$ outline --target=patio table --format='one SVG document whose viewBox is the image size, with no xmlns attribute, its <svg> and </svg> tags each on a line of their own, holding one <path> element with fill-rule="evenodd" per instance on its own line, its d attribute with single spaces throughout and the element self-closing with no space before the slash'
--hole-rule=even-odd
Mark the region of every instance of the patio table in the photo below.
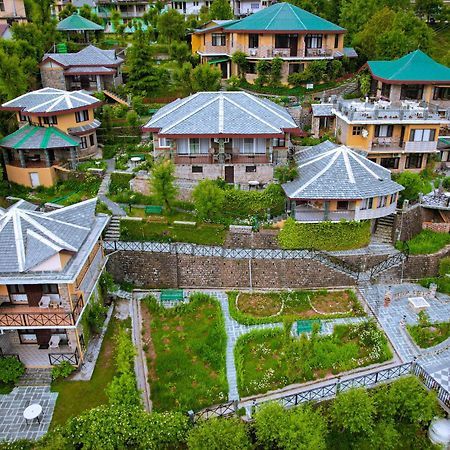
<svg viewBox="0 0 450 450">
<path fill-rule="evenodd" d="M 34 421 L 36 419 L 40 425 L 40 421 L 39 416 L 41 415 L 42 411 L 42 406 L 39 404 L 35 403 L 28 406 L 23 412 L 23 416 L 28 423 L 28 420 Z"/>
</svg>

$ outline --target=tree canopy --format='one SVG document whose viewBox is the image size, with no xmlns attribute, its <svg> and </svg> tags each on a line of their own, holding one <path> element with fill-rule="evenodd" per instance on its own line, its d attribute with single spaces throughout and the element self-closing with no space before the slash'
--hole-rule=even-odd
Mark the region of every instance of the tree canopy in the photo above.
<svg viewBox="0 0 450 450">
<path fill-rule="evenodd" d="M 233 12 L 229 0 L 213 0 L 209 10 L 209 18 L 212 20 L 220 20 L 233 19 Z"/>
<path fill-rule="evenodd" d="M 161 42 L 170 44 L 174 41 L 178 41 L 182 40 L 185 36 L 185 32 L 186 26 L 184 16 L 174 9 L 170 9 L 169 11 L 163 14 L 159 15 L 157 22 L 157 26 L 159 34 L 158 38 Z"/>
</svg>

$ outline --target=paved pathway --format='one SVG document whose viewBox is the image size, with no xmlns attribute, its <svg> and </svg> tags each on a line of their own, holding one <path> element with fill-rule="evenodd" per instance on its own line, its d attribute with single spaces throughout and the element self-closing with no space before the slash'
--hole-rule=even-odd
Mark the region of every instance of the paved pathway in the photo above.
<svg viewBox="0 0 450 450">
<path fill-rule="evenodd" d="M 107 163 L 106 175 L 104 177 L 99 188 L 98 195 L 97 194 L 98 199 L 106 205 L 113 215 L 120 216 L 127 216 L 126 212 L 116 203 L 109 199 L 106 195 L 108 193 L 111 177 L 111 173 L 114 171 L 115 163 L 114 159 L 110 159 L 106 161 Z"/>
</svg>

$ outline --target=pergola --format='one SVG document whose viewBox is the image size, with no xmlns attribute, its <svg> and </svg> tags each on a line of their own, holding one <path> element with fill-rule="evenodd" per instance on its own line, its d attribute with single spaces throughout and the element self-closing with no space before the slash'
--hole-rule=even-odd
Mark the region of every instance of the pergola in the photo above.
<svg viewBox="0 0 450 450">
<path fill-rule="evenodd" d="M 96 23 L 89 20 L 78 14 L 78 12 L 74 12 L 72 15 L 66 18 L 59 22 L 57 26 L 57 30 L 60 31 L 67 32 L 69 37 L 71 32 L 79 33 L 83 33 L 86 42 L 89 42 L 89 32 L 103 31 L 104 27 Z"/>
</svg>

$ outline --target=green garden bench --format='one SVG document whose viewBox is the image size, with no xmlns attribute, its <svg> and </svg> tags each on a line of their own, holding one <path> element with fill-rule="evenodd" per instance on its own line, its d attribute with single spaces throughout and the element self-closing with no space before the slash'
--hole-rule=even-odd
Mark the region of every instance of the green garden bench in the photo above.
<svg viewBox="0 0 450 450">
<path fill-rule="evenodd" d="M 311 333 L 313 328 L 313 324 L 318 323 L 319 325 L 319 330 L 321 330 L 321 321 L 318 319 L 313 319 L 311 320 L 301 320 L 297 321 L 297 334 L 299 335 L 302 333 Z"/>
<path fill-rule="evenodd" d="M 155 205 L 145 206 L 145 214 L 149 215 L 150 214 L 162 214 L 163 208 L 162 206 Z"/>
<path fill-rule="evenodd" d="M 148 110 L 148 114 L 151 115 L 155 114 L 159 109 L 160 108 L 151 108 Z"/>
<path fill-rule="evenodd" d="M 133 154 L 129 155 L 129 158 L 140 158 L 141 161 L 145 161 L 145 155 L 143 154 Z"/>
<path fill-rule="evenodd" d="M 165 289 L 167 290 L 162 290 L 160 296 L 160 300 L 161 302 L 166 301 L 183 301 L 184 299 L 184 292 L 183 290 L 173 289 Z"/>
</svg>

